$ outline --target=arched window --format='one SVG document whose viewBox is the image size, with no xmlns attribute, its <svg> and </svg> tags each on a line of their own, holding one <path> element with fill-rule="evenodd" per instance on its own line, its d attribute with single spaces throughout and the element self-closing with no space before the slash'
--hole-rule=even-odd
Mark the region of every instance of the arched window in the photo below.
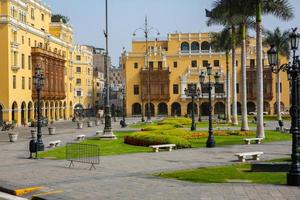
<svg viewBox="0 0 300 200">
<path fill-rule="evenodd" d="M 200 46 L 199 48 L 199 43 L 197 42 L 192 42 L 191 47 L 192 52 L 199 52 Z"/>
<path fill-rule="evenodd" d="M 210 49 L 210 43 L 206 41 L 204 41 L 203 43 L 202 41 L 201 47 L 201 51 L 209 51 Z"/>
<path fill-rule="evenodd" d="M 132 106 L 132 115 L 141 115 L 141 104 L 138 103 L 134 103 Z"/>
<path fill-rule="evenodd" d="M 185 42 L 184 41 L 181 45 L 181 52 L 184 53 L 188 53 L 190 49 L 190 47 L 189 43 Z"/>
</svg>

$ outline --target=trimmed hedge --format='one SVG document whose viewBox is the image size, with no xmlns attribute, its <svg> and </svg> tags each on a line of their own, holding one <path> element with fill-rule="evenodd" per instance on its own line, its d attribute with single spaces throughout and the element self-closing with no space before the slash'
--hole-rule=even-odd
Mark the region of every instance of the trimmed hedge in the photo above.
<svg viewBox="0 0 300 200">
<path fill-rule="evenodd" d="M 180 130 L 167 130 L 163 131 L 151 131 L 138 132 L 131 135 L 128 135 L 124 137 L 124 142 L 127 144 L 135 145 L 140 146 L 145 146 L 163 144 L 176 144 L 177 148 L 191 148 L 191 143 L 187 140 L 189 133 L 188 131 Z"/>
<path fill-rule="evenodd" d="M 179 128 L 184 126 L 185 125 L 190 125 L 192 121 L 190 120 L 192 119 L 181 117 L 177 118 L 167 118 L 159 122 L 158 121 L 158 125 L 162 125 L 167 124 L 172 125 L 176 128 Z"/>
<path fill-rule="evenodd" d="M 149 131 L 164 130 L 171 130 L 176 128 L 172 125 L 168 124 L 163 124 L 165 125 L 152 125 L 146 126 L 146 127 L 141 129 L 141 131 Z"/>
</svg>

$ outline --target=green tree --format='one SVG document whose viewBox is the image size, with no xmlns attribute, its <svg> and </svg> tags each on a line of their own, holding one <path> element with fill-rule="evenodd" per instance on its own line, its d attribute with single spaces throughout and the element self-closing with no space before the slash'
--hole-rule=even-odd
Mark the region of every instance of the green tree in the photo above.
<svg viewBox="0 0 300 200">
<path fill-rule="evenodd" d="M 67 24 L 69 22 L 69 18 L 60 14 L 55 14 L 51 16 L 51 22 L 60 22 L 61 21 L 65 24 Z"/>
<path fill-rule="evenodd" d="M 277 63 L 277 68 L 280 64 L 279 57 L 279 55 L 289 58 L 290 54 L 289 43 L 289 33 L 288 31 L 284 31 L 282 32 L 278 26 L 274 31 L 271 31 L 269 30 L 265 32 L 265 37 L 263 43 L 269 45 L 269 46 L 274 45 L 276 48 L 278 56 L 276 57 L 278 58 Z M 282 120 L 281 111 L 281 106 L 280 87 L 280 76 L 278 72 L 276 75 L 276 108 L 278 121 Z"/>
</svg>

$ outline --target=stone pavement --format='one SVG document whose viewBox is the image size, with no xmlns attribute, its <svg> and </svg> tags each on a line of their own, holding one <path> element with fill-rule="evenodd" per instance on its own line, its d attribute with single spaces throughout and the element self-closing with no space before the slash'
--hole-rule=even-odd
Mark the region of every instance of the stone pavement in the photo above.
<svg viewBox="0 0 300 200">
<path fill-rule="evenodd" d="M 291 187 L 275 185 L 238 184 L 198 184 L 174 180 L 161 179 L 150 174 L 166 171 L 209 166 L 225 165 L 234 162 L 236 158 L 233 153 L 244 151 L 264 151 L 263 159 L 271 159 L 281 157 L 286 157 L 289 155 L 291 146 L 290 142 L 280 142 L 257 145 L 240 145 L 221 147 L 210 149 L 193 149 L 177 150 L 172 152 L 150 153 L 142 153 L 101 157 L 101 162 L 95 171 L 88 171 L 89 165 L 79 164 L 75 163 L 75 168 L 70 169 L 67 167 L 69 163 L 65 161 L 43 160 L 31 160 L 27 159 L 28 138 L 25 137 L 15 144 L 9 144 L 0 138 L 0 186 L 10 184 L 16 187 L 29 186 L 46 186 L 45 190 L 55 193 L 46 199 L 64 199 L 68 200 L 73 199 L 127 199 L 131 200 L 138 199 L 148 200 L 153 199 L 181 199 L 214 200 L 253 199 L 257 200 L 264 199 L 300 199 L 300 189 L 297 187 Z M 45 137 L 45 141 L 58 138 L 66 141 L 74 138 L 79 133 L 74 124 L 70 122 L 55 125 L 64 127 L 64 133 L 58 131 L 58 135 Z M 101 128 L 86 128 L 79 132 L 94 135 L 96 130 Z"/>
</svg>

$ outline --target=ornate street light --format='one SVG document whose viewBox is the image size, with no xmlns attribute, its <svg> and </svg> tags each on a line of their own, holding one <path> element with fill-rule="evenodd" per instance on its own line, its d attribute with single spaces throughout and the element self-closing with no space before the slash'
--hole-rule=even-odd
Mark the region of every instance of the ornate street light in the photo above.
<svg viewBox="0 0 300 200">
<path fill-rule="evenodd" d="M 291 49 L 293 52 L 293 63 L 284 64 L 279 67 L 277 64 L 277 53 L 276 49 L 273 44 L 270 49 L 267 53 L 268 55 L 268 59 L 270 67 L 273 73 L 278 73 L 281 71 L 287 72 L 289 79 L 292 83 L 291 85 L 292 89 L 292 105 L 290 109 L 291 121 L 291 127 L 290 131 L 292 135 L 292 152 L 291 156 L 292 160 L 291 166 L 287 175 L 287 185 L 296 186 L 300 186 L 300 154 L 297 150 L 299 145 L 299 121 L 300 117 L 299 104 L 299 81 L 298 81 L 300 73 L 300 61 L 298 55 L 296 58 L 295 53 L 299 46 L 299 41 L 300 35 L 296 32 L 298 28 L 292 29 L 292 33 L 290 35 L 290 39 Z"/>
<path fill-rule="evenodd" d="M 42 114 L 41 111 L 41 91 L 44 84 L 44 77 L 43 72 L 40 66 L 37 66 L 35 69 L 35 74 L 33 77 L 33 83 L 34 83 L 37 95 L 37 139 L 35 143 L 36 147 L 35 145 L 36 159 L 37 157 L 38 151 L 44 151 L 44 145 L 42 140 L 41 121 Z"/>
<path fill-rule="evenodd" d="M 212 102 L 211 91 L 214 86 L 214 85 L 211 81 L 212 72 L 212 68 L 210 64 L 209 63 L 206 67 L 207 73 L 208 79 L 209 77 L 208 84 L 205 83 L 206 73 L 202 71 L 199 76 L 200 82 L 200 83 L 204 89 L 205 86 L 206 88 L 209 92 L 209 129 L 208 134 L 209 132 L 208 138 L 206 143 L 206 147 L 212 148 L 210 147 L 215 147 L 215 142 L 213 133 L 212 118 L 212 111 L 213 107 L 212 106 Z M 220 80 L 220 73 L 218 72 L 216 72 L 214 76 L 215 80 L 215 84 L 218 84 Z"/>
<path fill-rule="evenodd" d="M 146 67 L 148 73 L 147 74 L 147 119 L 146 121 L 147 123 L 151 123 L 151 103 L 150 80 L 150 74 L 151 70 L 149 66 L 149 58 L 148 41 L 148 36 L 150 32 L 150 31 L 155 30 L 158 36 L 160 35 L 159 30 L 153 27 L 149 27 L 148 25 L 148 21 L 146 16 L 144 26 L 143 28 L 138 28 L 134 31 L 133 36 L 136 36 L 136 32 L 139 30 L 143 31 L 144 33 L 145 38 L 146 42 Z M 142 121 L 144 121 L 143 112 L 142 113 Z"/>
<path fill-rule="evenodd" d="M 198 118 L 198 122 L 201 122 L 201 120 L 202 122 L 200 109 L 201 103 L 202 94 L 200 88 L 198 88 L 197 91 L 197 95 L 199 103 L 199 109 Z"/>
<path fill-rule="evenodd" d="M 121 88 L 122 96 L 122 105 L 123 103 L 122 109 L 123 107 L 122 117 L 121 124 L 122 128 L 125 128 L 127 126 L 126 121 L 126 104 L 125 97 L 126 93 L 125 86 L 123 86 L 122 90 Z"/>
<path fill-rule="evenodd" d="M 106 79 L 105 82 L 105 107 L 104 111 L 105 119 L 105 124 L 103 132 L 103 135 L 100 136 L 100 138 L 109 139 L 115 139 L 117 138 L 114 134 L 112 130 L 111 121 L 110 101 L 110 97 L 109 76 L 109 72 L 110 70 L 108 64 L 108 35 L 109 37 L 108 30 L 108 4 L 107 0 L 105 1 L 106 19 L 106 27 L 104 33 L 106 44 L 106 49 L 104 58 L 105 72 Z"/>
<path fill-rule="evenodd" d="M 194 106 L 195 102 L 194 104 L 195 97 L 197 97 L 197 92 L 196 85 L 192 84 L 194 85 L 192 85 L 184 90 L 186 96 L 190 96 L 192 99 L 192 109 L 191 113 L 192 111 L 191 116 L 192 118 L 191 131 L 195 131 L 196 129 L 195 119 L 194 114 L 194 108 L 195 110 Z"/>
</svg>

